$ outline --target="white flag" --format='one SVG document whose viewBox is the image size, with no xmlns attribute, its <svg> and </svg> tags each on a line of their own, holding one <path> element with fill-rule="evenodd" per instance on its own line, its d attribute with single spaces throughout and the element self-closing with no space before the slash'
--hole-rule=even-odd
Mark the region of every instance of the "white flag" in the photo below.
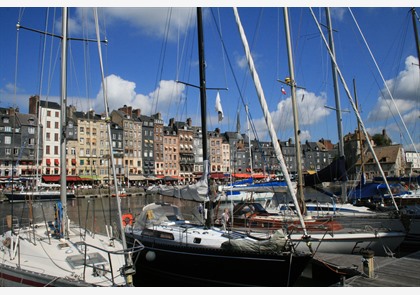
<svg viewBox="0 0 420 295">
<path fill-rule="evenodd" d="M 219 122 L 223 120 L 224 117 L 222 108 L 221 103 L 219 92 L 217 92 L 215 107 L 215 108 L 218 113 L 218 120 Z"/>
</svg>

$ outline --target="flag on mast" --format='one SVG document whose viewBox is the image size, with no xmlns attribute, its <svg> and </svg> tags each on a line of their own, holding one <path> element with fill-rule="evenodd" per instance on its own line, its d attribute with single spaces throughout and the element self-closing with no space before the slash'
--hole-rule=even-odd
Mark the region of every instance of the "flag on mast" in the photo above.
<svg viewBox="0 0 420 295">
<path fill-rule="evenodd" d="M 285 89 L 282 87 L 281 90 L 281 91 L 285 96 L 287 94 Z"/>
<path fill-rule="evenodd" d="M 217 93 L 215 107 L 215 108 L 218 113 L 218 120 L 219 122 L 223 120 L 224 116 L 222 107 L 219 93 L 218 91 Z"/>
</svg>

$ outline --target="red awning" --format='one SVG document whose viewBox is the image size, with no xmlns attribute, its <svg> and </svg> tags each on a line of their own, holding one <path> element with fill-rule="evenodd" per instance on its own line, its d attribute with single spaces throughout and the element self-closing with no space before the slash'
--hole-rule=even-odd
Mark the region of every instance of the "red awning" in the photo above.
<svg viewBox="0 0 420 295">
<path fill-rule="evenodd" d="M 211 173 L 210 176 L 210 178 L 215 179 L 222 179 L 226 177 L 227 177 L 229 176 L 225 176 L 224 173 Z"/>
<path fill-rule="evenodd" d="M 234 177 L 237 178 L 249 178 L 252 176 L 248 173 L 235 173 L 231 175 Z"/>
<path fill-rule="evenodd" d="M 50 159 L 46 159 L 46 163 L 47 165 L 51 165 L 51 160 Z"/>
<path fill-rule="evenodd" d="M 45 182 L 59 182 L 61 176 L 59 175 L 43 175 L 42 177 Z M 66 179 L 66 181 L 71 181 L 75 182 L 78 181 L 82 181 L 82 179 L 78 176 L 67 176 Z"/>
<path fill-rule="evenodd" d="M 260 179 L 265 178 L 268 176 L 261 173 L 255 173 L 257 174 L 253 174 L 252 177 L 256 179 Z"/>
<path fill-rule="evenodd" d="M 76 159 L 72 159 L 71 161 L 73 165 L 76 165 Z"/>
<path fill-rule="evenodd" d="M 56 166 L 59 166 L 59 159 L 54 159 L 54 162 Z"/>
<path fill-rule="evenodd" d="M 45 182 L 58 182 L 60 179 L 60 175 L 45 175 L 42 177 Z"/>
</svg>

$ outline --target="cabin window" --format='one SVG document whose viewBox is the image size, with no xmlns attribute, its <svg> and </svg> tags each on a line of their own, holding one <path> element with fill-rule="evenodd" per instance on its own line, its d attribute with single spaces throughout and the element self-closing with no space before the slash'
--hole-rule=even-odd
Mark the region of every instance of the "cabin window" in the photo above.
<svg viewBox="0 0 420 295">
<path fill-rule="evenodd" d="M 197 244 L 201 244 L 201 238 L 194 238 L 193 243 Z"/>
</svg>

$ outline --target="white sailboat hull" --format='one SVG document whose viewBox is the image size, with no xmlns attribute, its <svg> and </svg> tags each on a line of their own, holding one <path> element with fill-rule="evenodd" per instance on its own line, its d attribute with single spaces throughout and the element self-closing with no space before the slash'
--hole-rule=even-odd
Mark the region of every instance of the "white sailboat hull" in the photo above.
<svg viewBox="0 0 420 295">
<path fill-rule="evenodd" d="M 39 223 L 30 228 L 28 227 L 15 228 L 14 233 L 7 231 L 0 236 L 0 286 L 6 286 L 10 287 L 25 286 L 35 287 L 40 286 L 73 286 L 122 286 L 126 285 L 125 277 L 121 275 L 120 270 L 125 264 L 123 246 L 121 242 L 103 235 L 94 234 L 74 226 L 69 229 L 70 235 L 69 239 L 63 240 L 53 236 L 45 223 Z"/>
<path fill-rule="evenodd" d="M 310 242 L 314 251 L 323 253 L 346 254 L 360 254 L 362 250 L 372 250 L 378 256 L 387 256 L 391 254 L 399 247 L 406 237 L 406 234 L 402 232 L 377 232 L 373 231 L 369 232 L 361 232 L 355 231 L 353 232 L 328 234 L 322 233 L 310 233 Z M 291 234 L 291 239 L 295 243 L 297 250 L 302 250 L 307 249 L 307 245 L 302 240 L 302 234 Z"/>
</svg>

